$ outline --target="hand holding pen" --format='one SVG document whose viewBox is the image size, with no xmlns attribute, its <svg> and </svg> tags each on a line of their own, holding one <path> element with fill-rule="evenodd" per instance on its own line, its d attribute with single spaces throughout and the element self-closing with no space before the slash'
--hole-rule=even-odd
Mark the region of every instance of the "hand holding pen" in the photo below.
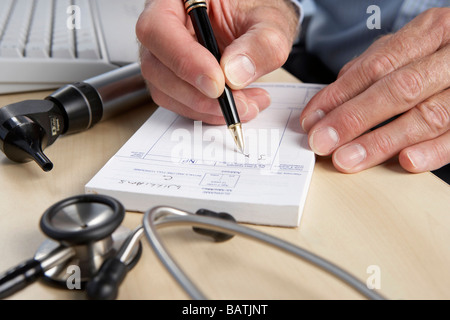
<svg viewBox="0 0 450 320">
<path fill-rule="evenodd" d="M 289 2 L 284 0 L 232 1 L 207 1 L 209 18 L 222 56 L 219 63 L 214 55 L 198 42 L 190 17 L 186 14 L 184 0 L 149 0 L 137 24 L 137 34 L 142 46 L 141 54 L 142 70 L 153 99 L 159 105 L 165 107 L 183 116 L 211 124 L 225 124 L 225 118 L 217 100 L 224 92 L 226 83 L 232 90 L 237 110 L 242 122 L 251 120 L 270 104 L 270 98 L 265 90 L 257 88 L 244 88 L 263 75 L 280 67 L 288 56 L 296 31 L 297 17 Z"/>
</svg>

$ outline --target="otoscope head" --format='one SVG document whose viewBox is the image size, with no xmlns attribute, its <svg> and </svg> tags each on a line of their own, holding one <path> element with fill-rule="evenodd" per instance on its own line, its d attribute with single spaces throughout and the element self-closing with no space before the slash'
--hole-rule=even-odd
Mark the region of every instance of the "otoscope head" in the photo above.
<svg viewBox="0 0 450 320">
<path fill-rule="evenodd" d="M 44 129 L 30 118 L 21 116 L 23 117 L 16 117 L 17 125 L 9 130 L 5 137 L 2 136 L 3 148 L 2 148 L 6 156 L 11 160 L 18 162 L 26 162 L 33 160 L 45 171 L 50 171 L 53 167 L 52 163 L 43 152 L 42 145 L 45 145 L 45 133 Z"/>
<path fill-rule="evenodd" d="M 44 171 L 49 171 L 53 168 L 53 164 L 46 156 L 43 151 L 47 146 L 51 145 L 64 130 L 64 118 L 59 108 L 52 102 L 48 100 L 28 100 L 6 106 L 0 109 L 0 148 L 9 159 L 16 162 L 26 162 L 34 160 Z"/>
</svg>

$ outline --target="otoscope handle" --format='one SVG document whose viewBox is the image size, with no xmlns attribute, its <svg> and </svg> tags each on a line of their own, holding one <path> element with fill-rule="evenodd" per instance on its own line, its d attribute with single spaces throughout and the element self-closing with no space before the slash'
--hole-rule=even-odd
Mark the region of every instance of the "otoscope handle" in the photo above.
<svg viewBox="0 0 450 320">
<path fill-rule="evenodd" d="M 150 96 L 141 73 L 140 65 L 137 62 L 129 65 L 122 67 L 80 82 L 73 83 L 62 87 L 47 97 L 46 99 L 51 101 L 58 105 L 64 112 L 66 116 L 64 134 L 69 133 L 73 133 L 89 129 L 97 123 L 109 118 L 136 106 L 141 105 L 150 100 Z"/>
<path fill-rule="evenodd" d="M 101 120 L 102 121 L 125 111 L 133 107 L 138 106 L 150 101 L 150 95 L 147 88 L 146 83 L 142 75 L 140 64 L 134 63 L 86 80 L 84 82 L 92 86 L 96 90 L 102 101 L 102 107 L 103 111 Z"/>
<path fill-rule="evenodd" d="M 105 261 L 95 277 L 87 284 L 86 289 L 87 295 L 89 299 L 100 300 L 113 300 L 117 297 L 120 284 L 121 284 L 127 273 L 128 269 L 127 265 L 118 258 L 114 257 L 115 258 L 110 258 Z"/>
<path fill-rule="evenodd" d="M 27 261 L 7 271 L 7 272 L 0 276 L 0 299 L 3 299 L 19 291 L 35 281 L 43 275 L 44 271 L 42 267 L 40 262 L 34 259 L 31 259 Z"/>
</svg>

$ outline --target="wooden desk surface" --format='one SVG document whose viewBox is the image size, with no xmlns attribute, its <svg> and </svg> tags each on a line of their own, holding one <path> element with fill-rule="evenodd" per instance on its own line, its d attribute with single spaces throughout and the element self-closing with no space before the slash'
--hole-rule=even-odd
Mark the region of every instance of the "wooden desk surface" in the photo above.
<svg viewBox="0 0 450 320">
<path fill-rule="evenodd" d="M 430 173 L 410 174 L 402 170 L 396 162 L 392 161 L 360 173 L 347 175 L 337 172 L 328 158 L 318 158 L 301 223 L 299 228 L 252 227 L 284 239 L 322 256 L 353 274 L 364 282 L 375 273 L 380 275 L 378 292 L 390 299 L 450 299 L 450 187 Z M 84 192 L 84 186 L 155 110 L 155 105 L 147 105 L 110 120 L 98 124 L 89 131 L 60 138 L 45 151 L 55 166 L 51 172 L 45 173 L 35 163 L 13 164 L 0 153 L 0 272 L 4 271 L 33 256 L 40 243 L 45 239 L 38 225 L 42 213 L 56 201 Z M 216 244 L 195 234 L 188 228 L 180 227 L 160 230 L 170 251 L 209 299 L 358 299 L 362 297 L 332 277 L 310 265 L 278 251 L 238 236 L 226 243 Z M 188 298 L 159 262 L 145 239 L 141 261 L 127 276 L 120 290 L 119 299 L 184 299 Z M 38 281 L 10 298 L 15 299 L 83 299 L 82 292 L 52 288 Z M 41 99 L 49 92 L 39 92 L 4 96 L 0 96 L 0 106 L 26 99 Z M 262 81 L 298 81 L 285 72 L 279 71 L 265 77 Z M 142 222 L 142 214 L 128 212 L 123 225 L 133 228 Z"/>
</svg>

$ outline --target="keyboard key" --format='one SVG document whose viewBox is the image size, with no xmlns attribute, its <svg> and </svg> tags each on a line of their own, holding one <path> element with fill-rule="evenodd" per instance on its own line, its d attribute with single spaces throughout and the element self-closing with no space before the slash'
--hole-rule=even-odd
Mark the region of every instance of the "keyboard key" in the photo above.
<svg viewBox="0 0 450 320">
<path fill-rule="evenodd" d="M 54 44 L 52 48 L 52 57 L 54 58 L 67 59 L 75 59 L 74 51 L 73 48 L 72 48 L 66 44 Z"/>
<path fill-rule="evenodd" d="M 53 38 L 51 52 L 51 56 L 55 58 L 68 59 L 73 59 L 76 57 L 75 50 L 75 35 L 74 30 L 68 28 L 67 21 L 68 17 L 67 12 L 67 8 L 72 5 L 70 0 L 58 0 L 55 2 L 54 23 Z"/>
<path fill-rule="evenodd" d="M 0 42 L 0 55 L 7 57 L 22 57 L 24 52 L 26 39 L 27 39 L 28 29 L 33 7 L 33 2 L 29 0 L 16 0 L 12 9 L 11 14 L 6 24 L 2 38 Z"/>
<path fill-rule="evenodd" d="M 52 32 L 53 0 L 35 0 L 35 4 L 33 16 L 28 37 L 28 42 L 25 48 L 25 56 L 35 58 L 48 58 L 50 55 L 50 47 Z"/>
<path fill-rule="evenodd" d="M 26 57 L 33 58 L 48 58 L 49 56 L 49 45 L 45 43 L 40 41 L 35 41 L 37 42 L 31 42 L 27 43 L 26 49 L 25 52 Z"/>
<path fill-rule="evenodd" d="M 6 25 L 6 23 L 8 20 L 9 15 L 12 7 L 13 1 L 14 0 L 3 0 L 1 1 L 0 2 L 0 35 L 2 35 Z"/>
<path fill-rule="evenodd" d="M 78 58 L 83 59 L 95 60 L 100 59 L 100 56 L 98 50 L 97 45 L 91 42 L 92 43 L 79 43 L 77 47 L 78 57 Z"/>
<path fill-rule="evenodd" d="M 13 43 L 3 42 L 0 46 L 0 54 L 2 57 L 9 58 L 18 58 L 23 57 L 23 46 L 15 42 Z"/>
<path fill-rule="evenodd" d="M 73 4 L 80 8 L 80 12 L 84 13 L 80 28 L 75 30 L 76 41 L 77 45 L 77 54 L 78 58 L 83 59 L 101 59 L 100 52 L 98 45 L 97 38 L 90 7 L 88 0 L 75 0 Z"/>
</svg>

